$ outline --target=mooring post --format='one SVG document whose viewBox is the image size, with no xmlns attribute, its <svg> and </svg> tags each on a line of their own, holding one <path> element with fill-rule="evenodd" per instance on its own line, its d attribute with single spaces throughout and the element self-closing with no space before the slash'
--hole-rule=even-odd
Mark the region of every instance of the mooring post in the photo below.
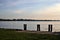
<svg viewBox="0 0 60 40">
<path fill-rule="evenodd" d="M 41 25 L 37 24 L 37 31 L 40 31 L 40 26 Z"/>
<path fill-rule="evenodd" d="M 52 24 L 51 26 L 51 33 L 52 31 Z"/>
<path fill-rule="evenodd" d="M 24 30 L 27 30 L 27 24 L 24 24 Z"/>
<path fill-rule="evenodd" d="M 50 32 L 50 25 L 48 25 L 48 32 Z"/>
<path fill-rule="evenodd" d="M 52 25 L 50 23 L 48 26 L 48 32 L 52 32 Z"/>
</svg>

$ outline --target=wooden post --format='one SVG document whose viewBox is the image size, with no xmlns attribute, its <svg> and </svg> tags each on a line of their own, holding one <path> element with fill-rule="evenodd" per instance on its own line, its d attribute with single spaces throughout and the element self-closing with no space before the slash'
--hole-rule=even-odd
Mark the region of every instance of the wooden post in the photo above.
<svg viewBox="0 0 60 40">
<path fill-rule="evenodd" d="M 52 25 L 50 25 L 52 24 L 48 25 L 48 32 L 52 32 Z"/>
<path fill-rule="evenodd" d="M 41 25 L 37 24 L 37 31 L 40 31 L 40 26 Z"/>
<path fill-rule="evenodd" d="M 27 30 L 27 24 L 24 24 L 24 30 Z"/>
<path fill-rule="evenodd" d="M 52 31 L 52 24 L 51 26 L 51 33 Z"/>
<path fill-rule="evenodd" d="M 50 32 L 50 25 L 48 25 L 48 32 Z"/>
</svg>

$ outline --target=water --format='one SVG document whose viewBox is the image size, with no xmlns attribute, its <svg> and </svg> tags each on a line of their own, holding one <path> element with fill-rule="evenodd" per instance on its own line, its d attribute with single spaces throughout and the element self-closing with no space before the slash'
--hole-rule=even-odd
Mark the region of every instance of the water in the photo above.
<svg viewBox="0 0 60 40">
<path fill-rule="evenodd" d="M 48 25 L 51 24 L 53 25 L 53 32 L 58 31 L 60 31 L 60 21 L 0 21 L 0 28 L 4 28 L 13 29 L 23 29 L 23 24 L 27 24 L 27 30 L 35 30 L 36 32 L 37 28 L 37 24 L 40 24 L 41 30 L 42 31 L 48 31 Z"/>
</svg>

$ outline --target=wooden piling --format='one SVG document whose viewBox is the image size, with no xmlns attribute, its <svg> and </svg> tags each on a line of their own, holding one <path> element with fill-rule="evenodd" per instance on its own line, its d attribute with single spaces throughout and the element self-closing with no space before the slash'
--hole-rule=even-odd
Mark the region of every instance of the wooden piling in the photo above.
<svg viewBox="0 0 60 40">
<path fill-rule="evenodd" d="M 49 24 L 48 27 L 48 32 L 52 32 L 52 24 Z"/>
<path fill-rule="evenodd" d="M 24 24 L 24 30 L 27 30 L 27 24 Z"/>
<path fill-rule="evenodd" d="M 48 32 L 50 32 L 50 25 L 48 25 Z"/>
<path fill-rule="evenodd" d="M 41 25 L 37 24 L 37 31 L 40 31 L 40 26 Z"/>
<path fill-rule="evenodd" d="M 51 26 L 51 33 L 52 31 L 52 24 Z"/>
</svg>

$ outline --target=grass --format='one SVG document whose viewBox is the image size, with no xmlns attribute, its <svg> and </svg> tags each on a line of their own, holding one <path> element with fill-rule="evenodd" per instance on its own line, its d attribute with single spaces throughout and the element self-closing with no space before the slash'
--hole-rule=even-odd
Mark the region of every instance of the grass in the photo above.
<svg viewBox="0 0 60 40">
<path fill-rule="evenodd" d="M 0 40 L 59 40 L 60 39 L 60 35 L 56 35 L 46 34 L 42 34 L 30 33 L 21 32 L 17 32 L 14 30 L 12 30 L 0 29 Z"/>
</svg>

